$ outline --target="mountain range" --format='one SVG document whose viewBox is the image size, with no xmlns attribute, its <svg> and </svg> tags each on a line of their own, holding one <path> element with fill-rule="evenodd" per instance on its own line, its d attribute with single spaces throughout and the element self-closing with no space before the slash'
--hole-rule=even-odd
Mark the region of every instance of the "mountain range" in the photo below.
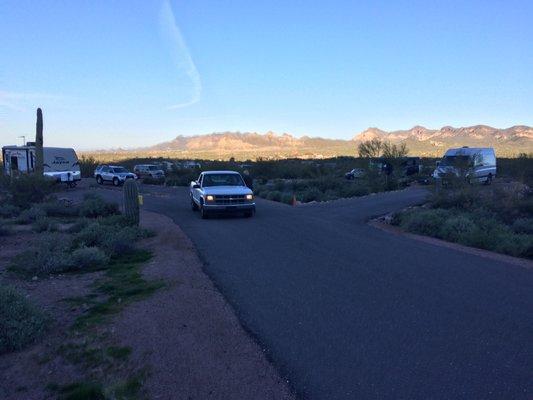
<svg viewBox="0 0 533 400">
<path fill-rule="evenodd" d="M 233 157 L 241 160 L 262 158 L 266 159 L 294 157 L 307 158 L 321 158 L 346 155 L 356 156 L 358 144 L 362 141 L 377 139 L 394 143 L 406 143 L 410 155 L 434 157 L 441 157 L 447 148 L 467 146 L 472 147 L 494 147 L 498 156 L 515 156 L 521 153 L 533 153 L 533 128 L 528 126 L 515 126 L 505 129 L 499 129 L 483 125 L 458 128 L 447 126 L 440 129 L 428 129 L 419 125 L 407 130 L 384 131 L 377 128 L 369 128 L 348 140 L 304 136 L 296 137 L 287 133 L 279 134 L 272 132 L 261 134 L 253 132 L 222 132 L 192 136 L 178 136 L 170 141 L 141 149 L 113 151 L 115 155 L 121 152 L 134 153 L 153 156 L 163 156 L 181 158 L 226 159 Z"/>
</svg>

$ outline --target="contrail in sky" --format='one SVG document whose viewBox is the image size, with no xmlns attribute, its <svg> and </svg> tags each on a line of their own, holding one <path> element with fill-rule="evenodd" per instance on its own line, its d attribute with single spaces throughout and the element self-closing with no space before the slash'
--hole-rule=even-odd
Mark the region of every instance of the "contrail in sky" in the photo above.
<svg viewBox="0 0 533 400">
<path fill-rule="evenodd" d="M 176 22 L 169 0 L 165 0 L 162 5 L 159 18 L 162 32 L 170 38 L 173 53 L 174 61 L 179 69 L 184 71 L 189 78 L 192 85 L 190 97 L 188 101 L 169 106 L 168 109 L 175 109 L 189 106 L 198 102 L 201 98 L 202 86 L 200 76 L 191 56 L 185 41 Z"/>
</svg>

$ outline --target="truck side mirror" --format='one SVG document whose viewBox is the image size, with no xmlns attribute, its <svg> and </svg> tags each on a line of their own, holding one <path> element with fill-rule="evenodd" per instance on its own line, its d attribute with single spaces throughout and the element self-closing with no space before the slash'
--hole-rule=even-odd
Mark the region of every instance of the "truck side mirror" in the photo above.
<svg viewBox="0 0 533 400">
<path fill-rule="evenodd" d="M 194 188 L 192 189 L 199 189 L 200 187 L 200 186 L 198 183 L 194 183 L 192 187 Z"/>
</svg>

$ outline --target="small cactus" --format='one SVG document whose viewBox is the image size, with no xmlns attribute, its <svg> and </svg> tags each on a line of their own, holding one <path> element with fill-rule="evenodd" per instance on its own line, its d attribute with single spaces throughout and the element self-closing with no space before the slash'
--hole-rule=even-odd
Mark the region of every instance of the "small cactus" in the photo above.
<svg viewBox="0 0 533 400">
<path fill-rule="evenodd" d="M 137 184 L 133 179 L 127 179 L 124 184 L 123 189 L 123 197 L 124 213 L 126 217 L 132 225 L 139 225 L 139 194 Z"/>
</svg>

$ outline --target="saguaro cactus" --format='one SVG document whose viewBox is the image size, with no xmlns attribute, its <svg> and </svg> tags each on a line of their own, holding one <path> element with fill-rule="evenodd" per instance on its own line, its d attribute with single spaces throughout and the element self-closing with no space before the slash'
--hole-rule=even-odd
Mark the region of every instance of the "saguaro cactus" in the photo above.
<svg viewBox="0 0 533 400">
<path fill-rule="evenodd" d="M 36 159 L 35 172 L 40 176 L 42 176 L 44 172 L 44 168 L 43 163 L 44 163 L 43 146 L 43 117 L 41 108 L 38 108 L 37 111 L 36 134 L 35 142 L 36 152 Z"/>
<path fill-rule="evenodd" d="M 124 214 L 132 224 L 137 225 L 139 224 L 139 196 L 137 184 L 133 179 L 127 179 L 124 184 L 123 189 L 123 196 Z"/>
</svg>

